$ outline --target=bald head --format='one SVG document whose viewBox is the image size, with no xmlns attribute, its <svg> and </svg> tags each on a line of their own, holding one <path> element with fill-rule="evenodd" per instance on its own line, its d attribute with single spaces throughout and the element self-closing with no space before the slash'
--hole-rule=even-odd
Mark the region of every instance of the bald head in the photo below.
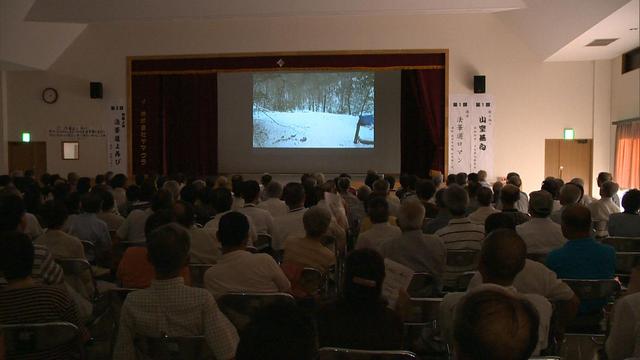
<svg viewBox="0 0 640 360">
<path fill-rule="evenodd" d="M 561 187 L 560 192 L 559 199 L 560 203 L 564 206 L 577 203 L 580 199 L 581 195 L 581 190 L 579 186 L 573 183 L 567 183 Z"/>
<path fill-rule="evenodd" d="M 479 270 L 482 275 L 484 283 L 493 283 L 504 286 L 508 286 L 512 285 L 514 278 L 524 267 L 527 251 L 526 245 L 522 239 L 515 230 L 507 229 L 499 229 L 490 233 L 483 242 L 479 267 Z"/>
<path fill-rule="evenodd" d="M 565 208 L 562 213 L 561 223 L 563 235 L 569 240 L 586 238 L 591 236 L 591 215 L 590 211 L 587 207 L 577 204 L 572 204 Z"/>
<path fill-rule="evenodd" d="M 539 316 L 533 305 L 523 298 L 505 291 L 493 290 L 486 290 L 473 292 L 466 296 L 457 307 L 455 316 L 454 329 L 454 348 L 458 359 L 465 360 L 471 359 L 514 360 L 524 360 L 529 358 L 537 345 L 538 339 Z"/>
</svg>

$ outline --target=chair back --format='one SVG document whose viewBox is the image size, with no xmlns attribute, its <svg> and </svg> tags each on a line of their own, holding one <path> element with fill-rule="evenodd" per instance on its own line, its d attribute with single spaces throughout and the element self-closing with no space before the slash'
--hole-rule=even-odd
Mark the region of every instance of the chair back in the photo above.
<svg viewBox="0 0 640 360">
<path fill-rule="evenodd" d="M 430 273 L 424 272 L 418 272 L 413 275 L 407 291 L 409 297 L 413 297 L 420 298 L 432 296 L 434 292 L 435 279 Z"/>
<path fill-rule="evenodd" d="M 447 250 L 446 266 L 459 267 L 477 268 L 479 262 L 480 256 L 480 250 Z"/>
<path fill-rule="evenodd" d="M 613 246 L 617 252 L 640 252 L 640 237 L 610 237 L 612 236 L 602 239 L 603 243 Z"/>
<path fill-rule="evenodd" d="M 638 252 L 616 252 L 616 272 L 619 273 L 627 273 L 625 274 L 631 273 L 634 267 L 640 264 L 640 251 Z"/>
<path fill-rule="evenodd" d="M 204 276 L 207 270 L 211 268 L 214 264 L 194 263 L 189 265 L 191 279 L 191 283 L 193 287 L 204 288 Z"/>
<path fill-rule="evenodd" d="M 271 235 L 264 233 L 266 234 L 258 234 L 256 240 L 253 245 L 259 252 L 264 251 L 270 248 L 272 243 L 272 239 Z"/>
<path fill-rule="evenodd" d="M 157 360 L 196 360 L 215 359 L 205 340 L 204 336 L 171 337 L 167 336 L 151 337 L 136 336 L 134 342 L 136 350 L 142 357 Z"/>
<path fill-rule="evenodd" d="M 33 354 L 62 347 L 76 350 L 76 354 L 79 358 L 82 353 L 80 338 L 80 330 L 76 325 L 66 322 L 51 322 L 49 323 L 26 324 L 0 325 L 0 332 L 4 337 L 4 344 L 6 353 L 9 359 L 10 357 Z"/>
<path fill-rule="evenodd" d="M 404 323 L 425 324 L 434 323 L 438 318 L 440 305 L 442 304 L 443 298 L 424 297 L 410 297 L 409 304 L 410 311 Z"/>
<path fill-rule="evenodd" d="M 568 285 L 569 285 L 576 295 L 581 301 L 590 300 L 599 300 L 613 298 L 617 295 L 620 290 L 620 286 L 619 282 L 613 279 L 583 280 L 585 279 L 561 279 Z"/>
<path fill-rule="evenodd" d="M 81 240 L 82 245 L 84 249 L 85 255 L 85 256 L 89 256 L 89 254 L 94 255 L 95 255 L 95 244 L 89 241 L 85 240 Z"/>
<path fill-rule="evenodd" d="M 240 332 L 262 308 L 269 305 L 280 302 L 289 302 L 295 305 L 295 300 L 290 294 L 284 293 L 229 293 L 220 297 L 217 302 L 221 310 Z"/>
<path fill-rule="evenodd" d="M 466 291 L 471 280 L 476 273 L 475 271 L 466 271 L 457 277 L 455 290 L 458 291 Z"/>
<path fill-rule="evenodd" d="M 325 289 L 326 283 L 326 275 L 321 271 L 317 269 L 310 267 L 305 267 L 301 272 L 299 281 L 297 285 L 301 288 L 308 294 L 313 295 L 317 295 Z"/>
<path fill-rule="evenodd" d="M 91 297 L 95 297 L 100 294 L 98 294 L 98 288 L 92 266 L 86 259 L 74 258 L 60 258 L 55 260 L 57 264 L 61 267 L 63 271 L 65 276 L 69 276 L 78 279 L 82 279 L 87 276 L 90 276 L 93 289 L 89 289 L 94 293 L 88 295 Z"/>
<path fill-rule="evenodd" d="M 318 350 L 318 360 L 402 360 L 417 359 L 417 356 L 413 352 L 399 350 L 395 351 L 376 351 L 362 350 L 339 348 L 325 347 Z"/>
</svg>

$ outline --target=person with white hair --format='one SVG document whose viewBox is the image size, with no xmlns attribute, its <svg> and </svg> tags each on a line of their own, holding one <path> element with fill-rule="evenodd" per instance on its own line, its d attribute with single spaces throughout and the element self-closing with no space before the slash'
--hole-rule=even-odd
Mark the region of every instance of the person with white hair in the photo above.
<svg viewBox="0 0 640 360">
<path fill-rule="evenodd" d="M 166 181 L 163 185 L 162 188 L 170 192 L 174 201 L 176 201 L 180 200 L 180 193 L 181 187 L 179 183 L 177 181 L 173 180 L 168 180 L 170 181 Z"/>
<path fill-rule="evenodd" d="M 384 257 L 406 266 L 416 272 L 427 272 L 433 275 L 439 287 L 445 269 L 446 251 L 444 245 L 437 236 L 424 234 L 422 232 L 422 226 L 424 218 L 425 210 L 419 200 L 407 200 L 401 205 L 398 216 L 398 224 L 402 232 L 400 236 L 393 239 L 382 245 L 380 252 Z"/>
<path fill-rule="evenodd" d="M 269 212 L 273 218 L 280 216 L 285 215 L 289 210 L 285 202 L 280 199 L 282 195 L 283 189 L 282 185 L 276 181 L 270 181 L 265 187 L 263 191 L 266 197 L 265 200 L 257 204 L 257 207 L 265 210 Z"/>
</svg>

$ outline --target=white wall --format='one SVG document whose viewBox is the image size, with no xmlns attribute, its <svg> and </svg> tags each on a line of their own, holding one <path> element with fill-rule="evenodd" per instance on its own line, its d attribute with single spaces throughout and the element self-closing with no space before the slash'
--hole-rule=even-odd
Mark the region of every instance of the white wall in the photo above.
<svg viewBox="0 0 640 360">
<path fill-rule="evenodd" d="M 467 14 L 463 15 L 363 16 L 230 19 L 213 22 L 179 22 L 107 23 L 89 25 L 51 68 L 52 72 L 72 75 L 85 80 L 103 81 L 105 91 L 105 104 L 111 99 L 126 98 L 126 55 L 205 54 L 250 52 L 404 49 L 449 49 L 449 94 L 470 93 L 473 74 L 487 75 L 487 90 L 496 98 L 496 175 L 503 175 L 513 169 L 523 176 L 525 191 L 537 189 L 544 176 L 544 138 L 561 138 L 563 127 L 574 127 L 578 138 L 592 138 L 594 121 L 602 118 L 594 116 L 594 62 L 543 63 L 493 14 Z M 9 103 L 9 126 L 15 129 L 22 113 L 35 118 L 27 120 L 34 124 L 67 121 L 63 112 L 38 113 L 23 108 L 30 105 L 11 95 Z M 42 83 L 30 77 L 46 77 L 50 74 L 11 74 L 9 92 L 28 93 L 37 92 Z M 83 119 L 98 117 L 96 108 L 92 106 L 88 97 L 84 99 L 78 98 L 73 112 Z M 106 160 L 88 165 L 91 174 L 107 165 Z M 63 94 L 75 84 L 62 81 L 57 85 Z M 596 142 L 594 153 L 601 151 L 603 144 Z M 61 164 L 51 164 L 50 171 L 63 171 L 53 167 Z"/>
<path fill-rule="evenodd" d="M 611 89 L 611 120 L 614 121 L 640 117 L 640 69 L 636 69 L 632 71 L 622 74 L 622 57 L 620 56 L 612 60 L 611 75 L 612 86 Z"/>
</svg>

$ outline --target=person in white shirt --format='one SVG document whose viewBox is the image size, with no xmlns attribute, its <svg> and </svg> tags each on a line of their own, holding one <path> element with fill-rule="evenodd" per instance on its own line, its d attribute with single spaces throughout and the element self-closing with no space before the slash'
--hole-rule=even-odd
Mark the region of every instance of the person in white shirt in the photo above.
<svg viewBox="0 0 640 360">
<path fill-rule="evenodd" d="M 137 209 L 130 212 L 126 219 L 116 232 L 117 238 L 122 241 L 137 243 L 146 243 L 145 230 L 145 222 L 152 213 L 164 209 L 171 209 L 173 202 L 172 196 L 167 190 L 159 190 L 153 197 L 151 207 L 144 210 Z"/>
<path fill-rule="evenodd" d="M 592 202 L 589 206 L 589 210 L 591 211 L 592 219 L 597 235 L 607 235 L 606 230 L 610 215 L 622 212 L 619 206 L 615 204 L 612 198 L 617 192 L 619 188 L 618 184 L 611 181 L 606 181 L 600 188 L 600 193 L 601 199 Z"/>
<path fill-rule="evenodd" d="M 506 229 L 499 229 L 489 234 L 484 241 L 482 247 L 482 253 L 479 265 L 479 271 L 482 276 L 483 284 L 465 293 L 450 293 L 445 296 L 439 310 L 439 316 L 442 334 L 444 338 L 449 344 L 453 344 L 453 325 L 456 320 L 456 308 L 459 303 L 472 294 L 487 290 L 498 291 L 525 299 L 531 303 L 537 311 L 539 318 L 537 341 L 533 354 L 538 355 L 542 349 L 546 349 L 552 311 L 552 307 L 549 301 L 542 296 L 535 294 L 519 294 L 513 283 L 516 276 L 524 267 L 526 258 L 526 244 L 514 230 Z"/>
<path fill-rule="evenodd" d="M 529 208 L 529 212 L 532 217 L 530 221 L 524 223 L 516 226 L 516 230 L 526 243 L 528 254 L 547 254 L 552 251 L 563 246 L 568 241 L 564 238 L 560 225 L 552 221 L 549 217 L 553 207 L 553 198 L 547 191 L 542 190 L 530 193 Z"/>
<path fill-rule="evenodd" d="M 267 254 L 252 254 L 246 250 L 249 233 L 249 224 L 246 216 L 238 212 L 230 212 L 221 218 L 217 236 L 222 245 L 223 257 L 205 273 L 204 278 L 205 288 L 210 291 L 215 299 L 229 292 L 258 292 L 262 293 L 285 292 L 290 290 L 291 284 L 281 269 L 272 257 Z"/>
<path fill-rule="evenodd" d="M 237 209 L 237 211 L 245 215 L 249 218 L 251 223 L 252 223 L 257 234 L 264 234 L 273 235 L 273 217 L 268 211 L 257 207 L 259 201 L 260 191 L 260 187 L 257 181 L 251 180 L 243 182 L 242 189 L 242 196 L 244 200 L 244 205 L 241 209 Z"/>
<path fill-rule="evenodd" d="M 267 184 L 263 190 L 263 194 L 265 195 L 265 199 L 257 205 L 257 207 L 266 210 L 270 213 L 273 218 L 284 215 L 288 212 L 288 208 L 284 201 L 280 200 L 283 190 L 282 185 L 276 181 L 272 181 Z"/>
<path fill-rule="evenodd" d="M 492 189 L 488 187 L 483 186 L 477 190 L 476 199 L 478 203 L 479 207 L 473 212 L 469 215 L 469 219 L 472 223 L 477 224 L 483 225 L 486 219 L 489 215 L 500 212 L 494 208 L 491 203 L 493 198 L 493 194 Z"/>
<path fill-rule="evenodd" d="M 283 251 L 287 239 L 292 238 L 300 238 L 305 236 L 305 232 L 303 222 L 303 216 L 307 209 L 304 207 L 305 199 L 305 191 L 302 184 L 293 182 L 286 185 L 283 192 L 284 200 L 290 212 L 274 219 L 274 234 L 272 240 L 272 248 L 277 251 Z"/>
<path fill-rule="evenodd" d="M 389 206 L 385 198 L 375 197 L 368 202 L 368 214 L 373 224 L 371 228 L 358 236 L 356 244 L 356 249 L 370 248 L 380 252 L 382 247 L 385 243 L 401 236 L 402 233 L 399 227 L 389 224 Z"/>
<path fill-rule="evenodd" d="M 175 203 L 173 207 L 173 212 L 177 222 L 187 230 L 191 238 L 190 249 L 190 263 L 209 264 L 215 264 L 221 256 L 221 246 L 217 239 L 204 229 L 195 226 L 195 212 L 192 204 L 180 200 Z"/>
<path fill-rule="evenodd" d="M 604 183 L 609 181 L 613 181 L 612 174 L 607 172 L 600 172 L 597 177 L 597 184 L 600 189 Z M 618 206 L 622 205 L 621 204 L 619 196 L 618 197 L 617 193 L 612 196 L 612 201 Z"/>
<path fill-rule="evenodd" d="M 212 200 L 216 212 L 216 216 L 205 224 L 204 228 L 212 237 L 217 238 L 217 233 L 220 220 L 222 216 L 232 211 L 231 208 L 234 200 L 231 191 L 225 187 L 218 187 L 213 190 L 212 195 Z M 253 244 L 257 239 L 257 233 L 250 219 L 249 218 L 250 228 L 250 244 Z"/>
</svg>

